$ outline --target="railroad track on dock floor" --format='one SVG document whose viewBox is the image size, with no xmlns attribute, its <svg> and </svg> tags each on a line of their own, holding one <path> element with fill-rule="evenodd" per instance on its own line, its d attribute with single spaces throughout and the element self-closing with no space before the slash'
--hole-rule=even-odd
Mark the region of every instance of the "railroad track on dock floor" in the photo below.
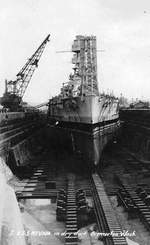
<svg viewBox="0 0 150 245">
<path fill-rule="evenodd" d="M 62 172 L 61 179 L 59 175 L 56 179 L 56 170 L 53 171 L 49 171 L 49 161 L 42 161 L 35 169 L 34 173 L 29 179 L 23 190 L 16 193 L 18 199 L 25 199 L 38 198 L 42 199 L 55 197 L 58 202 L 58 197 L 61 197 L 59 201 L 60 214 L 61 214 L 66 225 L 65 245 L 76 245 L 80 244 L 77 232 L 80 228 L 79 220 L 80 216 L 84 216 L 86 208 L 86 200 L 84 196 L 86 196 L 86 192 L 83 188 L 81 181 L 81 189 L 78 189 L 80 185 L 76 185 L 76 178 L 75 174 Z M 127 245 L 125 237 L 122 236 L 123 232 L 117 219 L 114 211 L 112 207 L 109 199 L 105 191 L 102 181 L 98 175 L 99 174 L 93 174 L 91 177 L 91 181 L 90 185 L 93 198 L 94 206 L 96 217 L 96 222 L 98 226 L 98 230 L 97 232 L 99 237 L 103 242 L 104 245 Z"/>
<path fill-rule="evenodd" d="M 105 191 L 102 181 L 98 175 L 99 174 L 93 174 L 92 177 L 93 201 L 94 200 L 95 211 L 97 219 L 98 226 L 100 233 L 102 233 L 102 241 L 107 245 L 127 245 L 127 243 L 125 237 L 123 236 L 123 232 L 117 219 L 115 215 L 112 207 L 108 197 Z M 103 234 L 107 234 L 106 236 L 104 235 Z"/>
</svg>

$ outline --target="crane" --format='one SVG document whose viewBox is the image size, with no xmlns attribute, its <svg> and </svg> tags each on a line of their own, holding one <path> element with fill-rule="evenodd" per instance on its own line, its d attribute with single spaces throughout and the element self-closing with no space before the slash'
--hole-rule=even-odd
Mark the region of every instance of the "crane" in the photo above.
<svg viewBox="0 0 150 245">
<path fill-rule="evenodd" d="M 28 60 L 26 63 L 18 73 L 16 76 L 16 80 L 12 81 L 12 80 L 9 81 L 5 80 L 5 91 L 3 95 L 4 96 L 0 98 L 0 103 L 3 107 L 8 109 L 11 111 L 17 111 L 21 110 L 21 105 L 22 99 L 27 88 L 35 70 L 38 66 L 38 63 L 44 50 L 46 45 L 49 40 L 50 35 L 48 35 L 41 44 L 32 56 Z"/>
</svg>

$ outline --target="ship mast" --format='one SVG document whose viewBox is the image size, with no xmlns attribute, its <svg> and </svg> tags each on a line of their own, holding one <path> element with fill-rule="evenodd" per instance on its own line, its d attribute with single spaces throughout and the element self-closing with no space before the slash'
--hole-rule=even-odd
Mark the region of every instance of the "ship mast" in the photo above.
<svg viewBox="0 0 150 245">
<path fill-rule="evenodd" d="M 81 95 L 99 95 L 98 85 L 97 78 L 97 58 L 96 41 L 96 37 L 94 36 L 84 36 L 78 35 L 74 41 L 73 45 L 72 46 L 72 52 L 74 52 L 74 56 L 72 62 L 75 66 L 74 65 L 74 70 L 81 80 Z"/>
</svg>

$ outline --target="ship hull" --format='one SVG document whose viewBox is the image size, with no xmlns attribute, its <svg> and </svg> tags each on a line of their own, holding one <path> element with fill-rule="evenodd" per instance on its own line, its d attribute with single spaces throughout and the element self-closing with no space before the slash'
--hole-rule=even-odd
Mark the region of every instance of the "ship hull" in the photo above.
<svg viewBox="0 0 150 245">
<path fill-rule="evenodd" d="M 117 118 L 118 118 L 118 101 L 114 98 L 110 98 L 106 96 L 95 96 L 90 95 L 92 96 L 78 97 L 69 98 L 57 100 L 57 103 L 53 98 L 50 102 L 49 111 L 49 118 L 56 121 L 61 122 L 69 122 L 89 124 L 94 124 L 107 121 L 113 120 Z"/>
<path fill-rule="evenodd" d="M 87 161 L 95 165 L 99 164 L 102 152 L 107 143 L 115 138 L 118 132 L 120 126 L 118 108 L 118 103 L 114 98 L 110 98 L 106 96 L 87 96 L 85 97 L 69 98 L 60 102 L 54 103 L 54 99 L 50 104 L 49 111 L 49 129 L 50 133 L 48 134 L 52 137 L 49 141 L 55 143 L 59 149 L 63 147 L 67 148 L 67 146 L 73 150 L 74 152 L 81 153 L 85 159 Z"/>
<path fill-rule="evenodd" d="M 69 123 L 61 124 L 61 126 L 51 125 L 49 125 L 48 130 L 48 134 L 50 145 L 54 147 L 55 149 L 64 150 L 68 150 L 75 153 L 80 154 L 82 155 L 86 162 L 92 165 L 98 165 L 100 162 L 101 156 L 104 149 L 108 142 L 112 141 L 116 138 L 119 131 L 120 125 L 120 124 L 119 120 L 115 120 L 110 122 L 109 122 L 105 125 L 98 124 L 92 125 L 87 131 L 87 127 L 86 126 L 86 130 L 81 130 L 81 126 L 77 124 L 71 125 Z"/>
</svg>

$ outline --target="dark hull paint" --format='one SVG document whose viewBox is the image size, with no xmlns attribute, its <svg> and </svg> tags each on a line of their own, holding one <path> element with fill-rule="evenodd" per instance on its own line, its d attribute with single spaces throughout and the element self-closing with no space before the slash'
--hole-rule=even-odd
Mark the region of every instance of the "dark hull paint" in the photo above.
<svg viewBox="0 0 150 245">
<path fill-rule="evenodd" d="M 59 149 L 64 148 L 68 148 L 73 151 L 75 152 L 79 152 L 83 155 L 84 159 L 90 163 L 95 165 L 99 164 L 102 152 L 104 148 L 107 144 L 109 142 L 115 138 L 117 134 L 120 127 L 120 121 L 118 120 L 112 120 L 110 121 L 105 121 L 105 123 L 88 124 L 88 125 L 76 123 L 65 122 L 61 122 L 56 125 L 54 125 L 50 124 L 48 128 L 48 135 L 50 144 L 52 143 L 55 147 L 59 147 Z"/>
</svg>

